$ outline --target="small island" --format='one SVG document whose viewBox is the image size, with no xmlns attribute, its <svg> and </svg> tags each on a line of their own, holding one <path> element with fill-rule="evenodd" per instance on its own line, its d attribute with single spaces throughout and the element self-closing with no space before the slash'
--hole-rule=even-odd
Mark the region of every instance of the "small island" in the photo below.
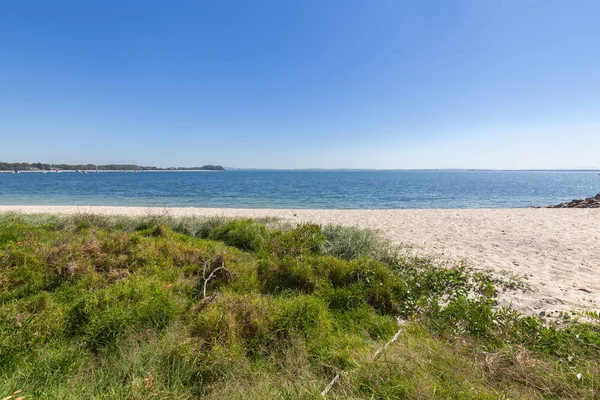
<svg viewBox="0 0 600 400">
<path fill-rule="evenodd" d="M 36 163 L 28 163 L 22 162 L 18 163 L 0 162 L 0 172 L 4 171 L 8 172 L 19 171 L 23 172 L 58 171 L 121 171 L 209 171 L 225 171 L 225 168 L 219 165 L 204 165 L 200 167 L 172 167 L 164 168 L 149 166 L 141 166 L 133 164 L 108 164 L 104 165 L 86 164 L 51 164 L 38 162 Z"/>
</svg>

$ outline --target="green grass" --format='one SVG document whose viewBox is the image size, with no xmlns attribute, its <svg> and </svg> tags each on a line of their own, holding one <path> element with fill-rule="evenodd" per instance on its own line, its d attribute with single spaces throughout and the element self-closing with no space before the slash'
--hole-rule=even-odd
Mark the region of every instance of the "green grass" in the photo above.
<svg viewBox="0 0 600 400">
<path fill-rule="evenodd" d="M 321 398 L 320 393 L 337 373 L 344 373 L 326 396 L 330 398 L 418 399 L 441 398 L 472 399 L 515 399 L 600 398 L 600 329 L 598 324 L 569 321 L 559 327 L 496 305 L 494 281 L 483 274 L 472 273 L 461 265 L 441 268 L 430 259 L 407 257 L 374 233 L 349 228 L 309 225 L 289 226 L 273 220 L 239 220 L 156 217 L 132 218 L 81 215 L 72 217 L 0 215 L 0 399 L 9 396 L 42 399 L 150 399 Z M 399 335 L 376 360 L 373 355 L 400 330 Z"/>
</svg>

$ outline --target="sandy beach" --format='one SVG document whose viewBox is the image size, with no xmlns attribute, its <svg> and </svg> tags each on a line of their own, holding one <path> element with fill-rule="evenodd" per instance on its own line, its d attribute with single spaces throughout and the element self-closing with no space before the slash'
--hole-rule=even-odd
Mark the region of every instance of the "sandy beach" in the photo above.
<svg viewBox="0 0 600 400">
<path fill-rule="evenodd" d="M 531 314 L 552 316 L 561 311 L 592 309 L 598 310 L 600 303 L 600 209 L 468 209 L 402 210 L 335 210 L 178 208 L 42 206 L 0 206 L 0 212 L 46 213 L 61 214 L 92 213 L 108 215 L 129 215 L 168 214 L 172 216 L 277 217 L 293 222 L 309 222 L 360 227 L 377 230 L 395 243 L 414 245 L 418 254 L 434 256 L 450 261 L 464 261 L 474 268 L 491 272 L 494 276 L 523 283 L 519 289 L 508 289 L 501 294 L 501 303 Z"/>
</svg>

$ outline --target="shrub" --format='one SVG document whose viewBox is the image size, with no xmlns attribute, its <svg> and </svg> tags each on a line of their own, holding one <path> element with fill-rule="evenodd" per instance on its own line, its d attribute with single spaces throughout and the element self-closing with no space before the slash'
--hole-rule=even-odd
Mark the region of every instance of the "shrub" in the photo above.
<svg viewBox="0 0 600 400">
<path fill-rule="evenodd" d="M 276 259 L 275 260 L 267 259 L 260 261 L 257 270 L 257 275 L 263 292 L 270 293 L 277 293 L 288 290 L 309 293 L 314 292 L 319 286 L 320 282 L 325 283 L 314 269 L 311 263 L 292 258 Z"/>
<path fill-rule="evenodd" d="M 323 254 L 347 260 L 351 260 L 362 257 L 372 257 L 380 261 L 390 264 L 396 263 L 398 256 L 398 251 L 389 241 L 385 240 L 374 231 L 342 226 L 327 225 L 323 229 L 322 233 L 327 240 L 322 249 Z"/>
<path fill-rule="evenodd" d="M 274 309 L 272 301 L 261 296 L 225 294 L 220 296 L 207 308 L 193 318 L 192 333 L 195 337 L 201 338 L 210 345 L 217 343 L 224 346 L 240 346 L 246 349 L 249 355 L 254 356 L 268 351 L 268 346 L 271 342 L 270 327 Z"/>
<path fill-rule="evenodd" d="M 221 227 L 217 227 L 209 234 L 209 238 L 213 240 L 221 240 L 229 245 L 245 251 L 257 251 L 262 248 L 264 241 L 264 236 L 266 233 L 266 228 L 262 226 L 250 219 L 244 220 L 231 220 Z"/>
<path fill-rule="evenodd" d="M 355 284 L 351 286 L 332 288 L 326 291 L 323 296 L 327 303 L 330 309 L 339 310 L 351 310 L 356 308 L 360 308 L 366 304 L 365 296 L 364 292 L 365 288 L 362 284 Z"/>
<path fill-rule="evenodd" d="M 210 217 L 206 218 L 188 217 L 187 218 L 175 219 L 171 224 L 173 231 L 197 238 L 209 238 L 212 232 L 217 228 L 223 227 L 226 223 L 225 219 L 221 217 Z"/>
<path fill-rule="evenodd" d="M 328 278 L 330 284 L 335 288 L 351 287 L 353 292 L 360 290 L 365 300 L 379 312 L 387 314 L 399 314 L 402 303 L 407 300 L 408 287 L 396 270 L 371 258 L 361 258 L 350 261 L 337 260 L 331 257 L 315 258 L 317 265 L 313 267 L 318 274 L 322 274 Z"/>
<path fill-rule="evenodd" d="M 301 224 L 291 229 L 285 230 L 276 229 L 269 232 L 266 247 L 268 252 L 271 256 L 282 257 L 289 257 L 300 258 L 312 253 L 316 253 L 321 251 L 326 239 L 322 233 L 320 225 L 310 224 Z"/>
<path fill-rule="evenodd" d="M 276 304 L 276 309 L 271 328 L 278 338 L 288 339 L 295 335 L 298 335 L 313 340 L 318 337 L 325 337 L 331 332 L 332 324 L 331 315 L 325 303 L 321 300 L 313 296 L 301 295 L 291 298 L 282 298 L 277 300 Z"/>
<path fill-rule="evenodd" d="M 65 316 L 65 334 L 69 337 L 81 336 L 83 341 L 91 350 L 96 351 L 106 348 L 114 349 L 118 339 L 125 333 L 133 329 L 141 327 L 148 327 L 160 330 L 168 326 L 178 312 L 178 309 L 166 290 L 150 280 L 130 279 L 120 281 L 113 285 L 90 294 L 71 307 Z"/>
</svg>

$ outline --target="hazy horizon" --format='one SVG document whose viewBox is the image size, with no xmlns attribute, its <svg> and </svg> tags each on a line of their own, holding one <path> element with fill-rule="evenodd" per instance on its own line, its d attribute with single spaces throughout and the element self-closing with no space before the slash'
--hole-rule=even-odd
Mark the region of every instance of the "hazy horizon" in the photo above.
<svg viewBox="0 0 600 400">
<path fill-rule="evenodd" d="M 472 0 L 409 2 L 320 1 L 284 2 L 269 0 L 253 3 L 230 0 L 220 3 L 116 1 L 92 2 L 60 1 L 5 2 L 0 7 L 0 160 L 8 162 L 92 163 L 105 164 L 128 162 L 140 165 L 189 167 L 210 164 L 246 169 L 450 169 L 549 170 L 599 169 L 597 151 L 600 147 L 600 52 L 595 51 L 600 33 L 600 2 L 585 0 L 574 5 L 560 1 L 482 2 Z"/>
<path fill-rule="evenodd" d="M 501 168 L 363 168 L 341 167 L 326 168 L 314 167 L 284 168 L 271 168 L 239 167 L 216 164 L 210 164 L 221 166 L 226 170 L 243 171 L 385 171 L 472 171 L 527 172 L 541 172 L 548 171 L 567 172 L 571 171 L 578 172 L 600 172 L 600 167 L 586 167 L 574 168 L 554 169 L 550 168 L 544 169 L 523 169 Z M 6 162 L 10 164 L 12 163 L 43 164 L 48 166 L 65 165 L 86 165 L 95 166 L 118 165 L 136 165 L 139 167 L 147 167 L 163 169 L 182 168 L 200 168 L 209 164 L 183 166 L 185 165 L 146 165 L 136 164 L 132 162 L 90 163 L 86 162 L 74 164 L 61 162 L 25 161 L 10 161 L 0 160 L 0 163 Z"/>
</svg>

